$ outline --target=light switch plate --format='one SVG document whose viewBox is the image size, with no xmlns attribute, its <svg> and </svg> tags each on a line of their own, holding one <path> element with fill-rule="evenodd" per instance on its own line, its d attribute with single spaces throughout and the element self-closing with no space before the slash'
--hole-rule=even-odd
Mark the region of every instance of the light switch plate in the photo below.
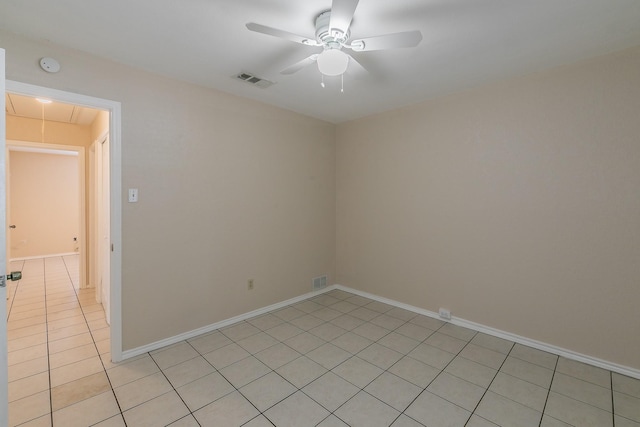
<svg viewBox="0 0 640 427">
<path fill-rule="evenodd" d="M 128 200 L 130 203 L 134 203 L 138 201 L 138 189 L 136 188 L 130 188 L 128 191 Z"/>
</svg>

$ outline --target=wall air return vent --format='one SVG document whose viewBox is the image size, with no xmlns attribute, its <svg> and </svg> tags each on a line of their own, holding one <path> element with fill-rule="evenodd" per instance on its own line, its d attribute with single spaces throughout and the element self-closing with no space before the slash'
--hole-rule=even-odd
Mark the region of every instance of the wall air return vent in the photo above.
<svg viewBox="0 0 640 427">
<path fill-rule="evenodd" d="M 312 279 L 312 290 L 314 291 L 319 290 L 326 287 L 327 285 L 327 277 L 326 275 L 318 277 Z"/>
<path fill-rule="evenodd" d="M 275 83 L 248 73 L 242 72 L 234 76 L 238 79 L 245 82 L 260 88 L 264 89 L 269 87 Z"/>
</svg>

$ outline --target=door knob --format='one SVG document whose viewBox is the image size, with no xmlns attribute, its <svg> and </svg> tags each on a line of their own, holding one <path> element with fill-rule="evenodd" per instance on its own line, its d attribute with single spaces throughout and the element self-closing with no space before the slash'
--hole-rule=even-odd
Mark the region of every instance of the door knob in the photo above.
<svg viewBox="0 0 640 427">
<path fill-rule="evenodd" d="M 16 228 L 16 225 L 9 225 L 9 228 L 14 229 Z"/>
<path fill-rule="evenodd" d="M 7 275 L 6 274 L 6 278 L 7 280 L 16 281 L 21 280 L 22 276 L 22 272 L 20 271 L 14 271 Z M 6 286 L 5 277 L 4 275 L 0 275 L 0 287 L 4 287 Z"/>
<path fill-rule="evenodd" d="M 12 272 L 6 276 L 7 280 L 16 281 L 21 280 L 22 278 L 22 272 L 20 271 L 14 271 Z"/>
</svg>

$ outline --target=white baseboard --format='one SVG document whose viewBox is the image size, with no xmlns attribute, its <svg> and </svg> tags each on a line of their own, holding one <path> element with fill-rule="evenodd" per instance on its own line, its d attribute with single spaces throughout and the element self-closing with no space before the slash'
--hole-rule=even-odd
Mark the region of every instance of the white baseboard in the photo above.
<svg viewBox="0 0 640 427">
<path fill-rule="evenodd" d="M 556 346 L 490 327 L 460 318 L 453 316 L 450 323 L 518 343 L 570 359 L 598 367 L 638 379 L 640 379 L 640 369 L 633 368 L 611 362 L 576 352 Z M 334 288 L 348 292 L 410 311 L 430 317 L 445 321 L 437 313 L 406 304 L 365 292 L 340 285 L 334 285 Z"/>
<path fill-rule="evenodd" d="M 25 257 L 13 258 L 9 259 L 9 262 L 18 261 L 24 261 L 29 260 L 46 258 L 59 257 L 74 255 L 79 255 L 79 252 L 70 252 L 66 253 L 52 254 L 45 255 L 33 256 Z"/>
<path fill-rule="evenodd" d="M 274 304 L 212 324 L 149 344 L 122 352 L 122 361 L 141 354 L 152 351 L 204 334 L 220 329 L 238 322 L 262 315 L 267 313 L 316 296 L 329 291 L 335 289 L 335 285 L 316 291 L 312 292 Z"/>
<path fill-rule="evenodd" d="M 407 304 L 372 294 L 336 284 L 318 291 L 312 292 L 231 318 L 200 328 L 129 350 L 123 351 L 122 356 L 123 360 L 170 345 L 252 318 L 319 295 L 335 289 L 342 290 L 357 295 L 423 315 L 445 321 L 437 313 Z M 449 322 L 453 324 L 501 338 L 567 358 L 605 369 L 634 378 L 640 379 L 640 369 L 632 368 L 572 351 L 553 345 L 531 339 L 460 318 L 454 316 Z"/>
</svg>

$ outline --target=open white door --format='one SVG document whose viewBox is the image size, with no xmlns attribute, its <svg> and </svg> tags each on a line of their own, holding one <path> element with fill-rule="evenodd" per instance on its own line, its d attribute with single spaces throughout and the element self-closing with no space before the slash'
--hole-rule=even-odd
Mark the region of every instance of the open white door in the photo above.
<svg viewBox="0 0 640 427">
<path fill-rule="evenodd" d="M 8 425 L 8 366 L 7 343 L 7 312 L 5 279 L 7 263 L 6 244 L 6 228 L 0 235 L 0 275 L 2 279 L 0 285 L 0 426 Z M 0 156 L 0 226 L 6 227 L 6 174 L 5 167 L 6 145 L 5 139 L 6 131 L 6 118 L 4 113 L 5 109 L 5 50 L 0 48 L 0 113 Z"/>
</svg>

